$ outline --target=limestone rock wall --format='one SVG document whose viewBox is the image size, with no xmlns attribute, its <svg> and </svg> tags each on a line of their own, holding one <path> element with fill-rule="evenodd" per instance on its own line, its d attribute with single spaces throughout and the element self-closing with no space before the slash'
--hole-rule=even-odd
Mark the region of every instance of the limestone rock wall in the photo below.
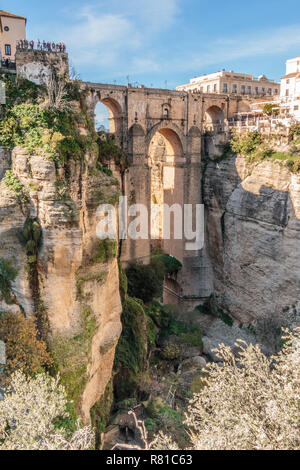
<svg viewBox="0 0 300 470">
<path fill-rule="evenodd" d="M 68 75 L 69 69 L 68 54 L 64 53 L 48 52 L 36 50 L 27 50 L 18 49 L 16 53 L 16 60 L 17 74 L 25 77 L 29 80 L 40 85 L 48 82 L 54 69 L 59 73 L 64 73 Z"/>
<path fill-rule="evenodd" d="M 71 162 L 68 169 L 56 168 L 53 161 L 39 155 L 28 156 L 22 148 L 14 148 L 11 157 L 11 170 L 23 185 L 28 201 L 23 202 L 13 190 L 0 181 L 0 258 L 9 259 L 18 271 L 18 275 L 12 287 L 16 302 L 8 306 L 4 300 L 0 300 L 0 311 L 24 312 L 28 316 L 36 314 L 37 301 L 34 297 L 28 274 L 28 262 L 25 249 L 20 239 L 20 232 L 27 217 L 36 217 L 42 229 L 42 239 L 36 266 L 39 297 L 38 303 L 43 305 L 50 326 L 49 337 L 50 343 L 59 340 L 71 344 L 78 335 L 82 335 L 84 321 L 88 322 L 90 335 L 80 351 L 80 367 L 84 369 L 82 393 L 77 407 L 85 421 L 89 422 L 89 410 L 101 396 L 111 376 L 115 350 L 121 331 L 121 303 L 119 293 L 119 279 L 117 259 L 96 259 L 95 254 L 100 242 L 96 237 L 96 211 L 99 204 L 99 194 L 109 190 L 111 194 L 119 191 L 118 187 L 114 187 L 110 178 L 100 171 L 96 171 L 92 155 L 86 155 L 85 163 L 78 161 Z M 63 364 L 67 370 L 77 367 L 70 355 L 70 364 Z M 1 159 L 0 176 L 2 167 L 7 168 L 9 159 Z"/>
<path fill-rule="evenodd" d="M 264 161 L 258 164 L 249 164 L 242 155 L 225 159 L 220 162 L 209 162 L 204 173 L 204 200 L 206 208 L 206 253 L 210 263 L 210 274 L 211 290 L 214 294 L 215 306 L 230 314 L 236 320 L 246 323 L 264 317 L 282 317 L 290 324 L 300 312 L 300 185 L 300 175 L 291 173 L 281 162 L 271 161 Z"/>
</svg>

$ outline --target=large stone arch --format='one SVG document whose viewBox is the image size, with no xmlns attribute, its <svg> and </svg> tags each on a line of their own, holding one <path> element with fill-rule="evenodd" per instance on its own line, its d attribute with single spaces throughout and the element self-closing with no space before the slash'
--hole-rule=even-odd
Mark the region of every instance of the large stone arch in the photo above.
<svg viewBox="0 0 300 470">
<path fill-rule="evenodd" d="M 184 185 L 185 173 L 184 165 L 185 159 L 182 141 L 175 129 L 163 124 L 155 127 L 149 135 L 150 137 L 147 149 L 148 164 L 150 168 L 150 202 L 149 207 L 151 208 L 150 229 L 151 244 L 154 249 L 158 247 L 182 261 L 183 257 L 183 237 L 181 216 L 168 211 L 167 206 L 170 208 L 175 205 L 177 211 L 183 215 L 184 199 Z M 170 236 L 166 238 L 166 229 L 167 225 L 166 218 L 170 221 Z M 177 229 L 181 230 L 182 237 L 175 240 L 175 233 L 177 233 Z M 179 222 L 179 228 L 174 226 Z"/>
<path fill-rule="evenodd" d="M 146 140 L 146 147 L 148 150 L 151 142 L 155 134 L 159 133 L 164 136 L 169 143 L 173 149 L 182 149 L 182 157 L 185 157 L 187 149 L 186 137 L 181 129 L 174 123 L 170 121 L 166 122 L 164 121 L 159 123 L 151 128 L 151 130 L 147 133 Z"/>
</svg>

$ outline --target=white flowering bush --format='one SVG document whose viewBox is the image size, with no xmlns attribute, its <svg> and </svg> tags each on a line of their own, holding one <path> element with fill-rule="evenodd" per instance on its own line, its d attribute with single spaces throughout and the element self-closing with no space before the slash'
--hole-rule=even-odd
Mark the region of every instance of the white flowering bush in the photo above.
<svg viewBox="0 0 300 470">
<path fill-rule="evenodd" d="M 186 423 L 189 428 L 192 445 L 194 450 L 249 450 L 264 449 L 269 450 L 300 449 L 299 425 L 300 421 L 299 371 L 300 359 L 300 328 L 291 332 L 285 331 L 283 348 L 278 355 L 268 358 L 262 353 L 259 347 L 240 342 L 240 353 L 237 359 L 229 348 L 221 344 L 217 354 L 223 360 L 221 364 L 211 364 L 207 365 L 208 375 L 204 389 L 191 400 L 186 415 Z M 168 436 L 159 435 L 154 447 L 160 449 L 177 448 Z"/>
<path fill-rule="evenodd" d="M 17 371 L 11 377 L 9 387 L 5 390 L 4 400 L 0 401 L 0 450 L 85 450 L 90 448 L 94 441 L 94 435 L 90 427 L 79 428 L 81 423 L 77 422 L 77 430 L 70 438 L 64 429 L 57 429 L 55 423 L 64 418 L 68 418 L 67 407 L 67 400 L 64 389 L 59 383 L 59 378 L 55 378 L 43 373 L 39 374 L 34 378 L 27 377 L 22 371 Z"/>
</svg>

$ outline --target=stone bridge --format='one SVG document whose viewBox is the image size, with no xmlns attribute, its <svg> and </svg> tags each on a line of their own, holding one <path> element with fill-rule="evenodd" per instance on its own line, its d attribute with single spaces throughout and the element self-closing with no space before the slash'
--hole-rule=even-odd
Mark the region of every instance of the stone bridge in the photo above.
<svg viewBox="0 0 300 470">
<path fill-rule="evenodd" d="M 176 204 L 181 207 L 185 204 L 201 204 L 202 159 L 204 154 L 209 154 L 215 157 L 221 155 L 228 133 L 230 120 L 234 117 L 235 113 L 250 110 L 249 103 L 245 97 L 222 94 L 207 94 L 147 88 L 82 82 L 82 86 L 86 91 L 86 103 L 89 114 L 94 119 L 95 108 L 98 102 L 102 102 L 109 110 L 110 132 L 114 134 L 117 143 L 130 158 L 131 165 L 123 180 L 123 189 L 128 198 L 128 204 L 144 204 L 148 209 L 148 240 L 126 240 L 122 245 L 122 260 L 125 264 L 133 260 L 149 261 L 152 248 L 158 247 L 182 261 L 183 268 L 177 279 L 169 279 L 166 285 L 166 302 L 180 302 L 184 300 L 193 304 L 210 295 L 209 268 L 205 256 L 205 250 L 185 251 L 186 240 L 174 235 L 174 220 L 171 225 L 171 240 L 164 239 L 164 218 L 161 212 L 154 215 L 154 206 L 162 208 L 163 203 L 170 205 Z M 54 70 L 62 74 L 69 72 L 68 54 L 31 50 L 16 50 L 16 72 L 39 84 L 47 82 Z"/>
<path fill-rule="evenodd" d="M 96 105 L 100 101 L 109 109 L 110 133 L 115 134 L 116 142 L 129 155 L 131 166 L 125 177 L 124 185 L 129 204 L 143 204 L 149 209 L 149 240 L 126 240 L 122 247 L 122 259 L 124 263 L 134 260 L 148 261 L 152 249 L 159 246 L 167 253 L 173 255 L 182 262 L 183 268 L 177 279 L 170 279 L 166 288 L 166 301 L 172 303 L 184 300 L 192 304 L 197 304 L 204 298 L 210 295 L 207 280 L 209 276 L 204 250 L 192 251 L 185 251 L 185 239 L 174 239 L 174 223 L 171 224 L 171 240 L 163 240 L 163 214 L 151 214 L 151 206 L 165 204 L 172 205 L 197 204 L 201 203 L 201 161 L 204 148 L 202 135 L 213 135 L 213 142 L 217 142 L 221 148 L 227 137 L 229 119 L 233 118 L 235 113 L 249 109 L 249 104 L 239 96 L 231 96 L 219 94 L 197 94 L 171 90 L 101 84 L 87 82 L 82 85 L 88 90 L 86 101 L 89 113 L 93 119 Z M 216 146 L 213 151 L 217 152 Z"/>
</svg>

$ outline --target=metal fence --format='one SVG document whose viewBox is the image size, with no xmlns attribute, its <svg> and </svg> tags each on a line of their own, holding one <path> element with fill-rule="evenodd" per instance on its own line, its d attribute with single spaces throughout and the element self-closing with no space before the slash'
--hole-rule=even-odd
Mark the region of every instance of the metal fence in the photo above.
<svg viewBox="0 0 300 470">
<path fill-rule="evenodd" d="M 11 61 L 8 59 L 2 59 L 0 62 L 0 68 L 6 70 L 16 70 L 16 63 Z"/>
</svg>

